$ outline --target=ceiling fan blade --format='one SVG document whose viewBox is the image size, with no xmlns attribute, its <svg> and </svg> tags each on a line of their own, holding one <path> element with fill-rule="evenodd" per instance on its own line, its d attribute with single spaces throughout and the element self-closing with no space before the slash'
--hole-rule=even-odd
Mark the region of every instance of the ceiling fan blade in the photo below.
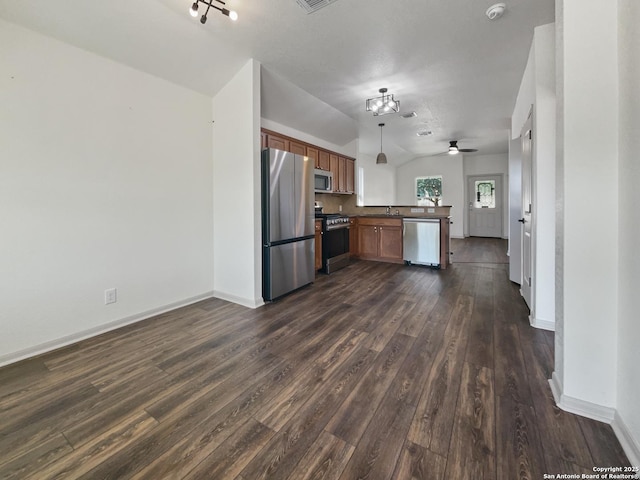
<svg viewBox="0 0 640 480">
<path fill-rule="evenodd" d="M 477 149 L 469 149 L 459 148 L 458 151 L 463 153 L 467 153 L 476 152 L 479 150 Z"/>
</svg>

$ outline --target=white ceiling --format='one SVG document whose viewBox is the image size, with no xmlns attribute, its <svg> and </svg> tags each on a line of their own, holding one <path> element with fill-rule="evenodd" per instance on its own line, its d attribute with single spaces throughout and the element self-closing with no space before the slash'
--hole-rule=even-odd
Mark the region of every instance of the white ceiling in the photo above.
<svg viewBox="0 0 640 480">
<path fill-rule="evenodd" d="M 85 0 L 0 0 L 0 17 L 212 96 L 252 57 L 264 65 L 263 110 L 273 112 L 274 117 L 303 117 L 310 112 L 308 122 L 298 119 L 290 126 L 341 146 L 359 137 L 361 151 L 374 155 L 380 150 L 380 122 L 384 122 L 383 143 L 392 163 L 446 151 L 449 140 L 459 140 L 459 148 L 479 148 L 478 154 L 506 153 L 510 118 L 527 58 L 534 27 L 554 21 L 554 0 L 506 0 L 508 10 L 500 20 L 489 21 L 484 12 L 495 0 L 338 0 L 310 15 L 293 0 L 227 0 L 228 8 L 239 12 L 239 21 L 233 22 L 217 12 L 211 12 L 205 26 L 187 13 L 192 0 L 111 0 L 91 3 Z M 396 114 L 374 117 L 364 110 L 366 98 L 377 96 L 378 88 L 385 87 L 401 102 L 401 112 L 415 111 L 418 115 L 407 120 Z M 294 85 L 282 98 L 302 98 L 305 91 L 321 100 L 309 111 L 288 101 L 285 105 L 275 99 L 288 82 Z M 434 133 L 428 137 L 418 137 L 416 131 L 426 129 Z M 340 110 L 339 122 L 326 116 L 334 110 Z M 270 118 L 283 124 L 283 118 Z"/>
</svg>

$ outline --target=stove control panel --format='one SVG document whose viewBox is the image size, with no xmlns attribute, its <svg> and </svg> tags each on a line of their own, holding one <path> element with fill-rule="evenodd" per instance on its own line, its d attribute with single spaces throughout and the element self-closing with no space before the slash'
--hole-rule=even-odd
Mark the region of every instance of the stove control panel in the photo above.
<svg viewBox="0 0 640 480">
<path fill-rule="evenodd" d="M 348 224 L 349 222 L 349 218 L 347 217 L 338 217 L 336 218 L 328 218 L 327 221 L 327 225 L 333 225 Z"/>
</svg>

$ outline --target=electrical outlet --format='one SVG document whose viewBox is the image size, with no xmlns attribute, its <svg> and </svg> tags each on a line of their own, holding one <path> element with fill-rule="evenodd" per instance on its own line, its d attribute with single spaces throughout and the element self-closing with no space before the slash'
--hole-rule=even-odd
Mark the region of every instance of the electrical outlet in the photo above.
<svg viewBox="0 0 640 480">
<path fill-rule="evenodd" d="M 339 212 L 342 212 L 342 205 L 339 205 Z"/>
<path fill-rule="evenodd" d="M 424 213 L 424 208 L 415 208 L 415 207 L 410 209 L 411 213 Z"/>
<path fill-rule="evenodd" d="M 105 305 L 115 303 L 117 302 L 117 291 L 116 287 L 111 289 L 107 289 L 104 293 L 104 297 Z"/>
<path fill-rule="evenodd" d="M 435 213 L 435 208 L 428 208 L 428 213 Z"/>
</svg>

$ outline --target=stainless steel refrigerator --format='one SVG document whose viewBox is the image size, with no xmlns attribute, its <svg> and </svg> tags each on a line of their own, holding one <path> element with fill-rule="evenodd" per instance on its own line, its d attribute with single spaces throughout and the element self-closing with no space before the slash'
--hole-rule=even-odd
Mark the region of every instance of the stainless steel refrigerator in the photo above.
<svg viewBox="0 0 640 480">
<path fill-rule="evenodd" d="M 262 151 L 262 223 L 263 267 L 263 297 L 265 301 L 273 300 L 314 281 L 315 276 L 314 261 L 315 248 L 314 179 L 314 162 L 303 156 L 274 149 L 267 149 Z"/>
</svg>

